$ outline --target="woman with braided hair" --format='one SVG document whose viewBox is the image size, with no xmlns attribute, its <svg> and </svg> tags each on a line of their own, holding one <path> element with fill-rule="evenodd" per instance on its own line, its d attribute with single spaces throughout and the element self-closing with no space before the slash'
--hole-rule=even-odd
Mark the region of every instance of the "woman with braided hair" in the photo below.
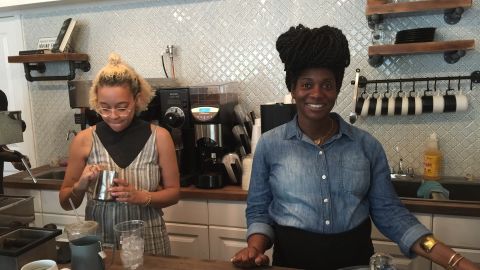
<svg viewBox="0 0 480 270">
<path fill-rule="evenodd" d="M 257 144 L 254 157 L 246 209 L 248 246 L 240 251 L 232 258 L 232 262 L 238 267 L 252 267 L 269 264 L 269 258 L 263 253 L 273 246 L 273 265 L 305 269 L 333 270 L 345 267 L 369 264 L 369 259 L 374 253 L 371 237 L 371 220 L 382 233 L 397 243 L 406 256 L 412 257 L 416 254 L 426 257 L 449 269 L 480 269 L 462 256 L 435 239 L 430 231 L 421 224 L 404 206 L 396 194 L 391 182 L 388 162 L 381 144 L 370 134 L 345 122 L 338 114 L 331 112 L 341 88 L 345 69 L 350 64 L 350 54 L 347 39 L 339 29 L 328 26 L 311 29 L 298 24 L 279 36 L 275 45 L 285 66 L 286 85 L 296 102 L 297 114 L 293 120 L 263 134 Z"/>
</svg>

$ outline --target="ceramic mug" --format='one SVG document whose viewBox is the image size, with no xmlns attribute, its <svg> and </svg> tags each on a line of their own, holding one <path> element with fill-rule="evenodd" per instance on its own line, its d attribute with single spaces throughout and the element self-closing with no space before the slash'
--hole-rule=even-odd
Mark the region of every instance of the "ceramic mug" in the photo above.
<svg viewBox="0 0 480 270">
<path fill-rule="evenodd" d="M 58 270 L 58 267 L 55 261 L 51 260 L 37 260 L 24 265 L 21 269 L 22 270 Z"/>
</svg>

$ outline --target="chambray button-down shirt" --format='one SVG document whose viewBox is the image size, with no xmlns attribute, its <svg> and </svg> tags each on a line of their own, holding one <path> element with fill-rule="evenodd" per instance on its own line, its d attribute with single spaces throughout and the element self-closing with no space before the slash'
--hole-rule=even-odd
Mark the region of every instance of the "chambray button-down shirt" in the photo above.
<svg viewBox="0 0 480 270">
<path fill-rule="evenodd" d="M 353 229 L 369 217 L 383 234 L 398 244 L 402 252 L 409 257 L 413 256 L 409 248 L 422 236 L 431 233 L 403 205 L 396 194 L 391 181 L 387 158 L 381 144 L 370 134 L 345 122 L 338 114 L 332 112 L 332 116 L 339 124 L 339 132 L 324 144 L 320 146 L 315 145 L 310 138 L 303 134 L 298 126 L 296 117 L 291 121 L 263 134 L 256 145 L 247 201 L 246 215 L 248 228 L 247 237 L 256 233 L 264 234 L 274 241 L 273 224 L 294 227 L 317 233 L 330 234 L 343 232 Z"/>
</svg>

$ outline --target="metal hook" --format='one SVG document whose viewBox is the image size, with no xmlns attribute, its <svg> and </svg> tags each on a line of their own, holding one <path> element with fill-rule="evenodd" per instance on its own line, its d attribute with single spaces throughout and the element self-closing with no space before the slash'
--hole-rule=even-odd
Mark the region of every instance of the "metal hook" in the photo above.
<svg viewBox="0 0 480 270">
<path fill-rule="evenodd" d="M 454 89 L 451 88 L 451 81 L 452 80 L 448 79 L 448 84 L 446 92 L 446 95 L 449 95 L 449 91 L 453 91 Z"/>
<path fill-rule="evenodd" d="M 389 82 L 388 81 L 386 82 L 387 88 L 387 89 L 385 93 L 384 92 L 384 97 L 387 97 L 387 94 L 391 94 L 389 92 Z"/>
<path fill-rule="evenodd" d="M 400 85 L 400 89 L 397 93 L 397 97 L 400 97 L 400 94 L 403 93 L 402 86 L 402 81 L 399 81 Z"/>
<path fill-rule="evenodd" d="M 373 93 L 372 92 L 372 97 L 375 98 L 379 97 L 378 96 L 378 92 L 377 87 L 378 85 L 376 81 L 375 85 L 375 89 Z"/>
<path fill-rule="evenodd" d="M 458 77 L 457 91 L 460 92 L 461 90 L 460 91 L 461 81 L 461 76 Z"/>
<path fill-rule="evenodd" d="M 424 89 L 423 96 L 426 96 L 426 93 L 431 91 L 429 87 L 429 79 L 425 80 L 427 81 L 427 88 L 425 91 Z"/>
<path fill-rule="evenodd" d="M 414 94 L 415 92 L 415 81 L 412 81 L 413 85 L 412 83 L 412 89 L 409 93 L 409 97 L 411 97 L 413 92 Z"/>
</svg>

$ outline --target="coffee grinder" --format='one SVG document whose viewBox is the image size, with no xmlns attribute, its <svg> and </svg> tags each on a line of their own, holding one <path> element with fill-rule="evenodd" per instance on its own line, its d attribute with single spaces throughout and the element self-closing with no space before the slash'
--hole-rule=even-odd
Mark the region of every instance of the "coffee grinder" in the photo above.
<svg viewBox="0 0 480 270">
<path fill-rule="evenodd" d="M 149 105 L 149 107 L 145 114 L 153 114 L 158 121 L 159 125 L 167 129 L 171 134 L 175 147 L 177 160 L 180 173 L 180 182 L 181 186 L 188 186 L 192 183 L 192 179 L 195 175 L 197 171 L 197 161 L 194 152 L 195 151 L 194 128 L 190 110 L 189 88 L 156 88 L 156 95 Z"/>
</svg>

